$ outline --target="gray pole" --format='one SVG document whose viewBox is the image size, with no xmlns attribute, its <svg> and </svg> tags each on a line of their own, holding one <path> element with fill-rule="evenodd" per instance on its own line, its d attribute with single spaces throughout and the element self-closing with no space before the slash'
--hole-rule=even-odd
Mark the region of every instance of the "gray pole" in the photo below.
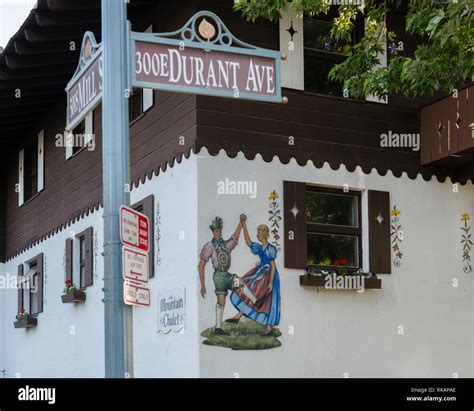
<svg viewBox="0 0 474 411">
<path fill-rule="evenodd" d="M 102 0 L 102 39 L 103 61 L 103 95 L 102 104 L 103 166 L 104 270 L 105 340 L 105 378 L 120 378 L 133 377 L 132 308 L 123 303 L 122 255 L 119 228 L 119 213 L 120 205 L 130 205 L 129 185 L 130 181 L 129 129 L 128 99 L 126 97 L 127 81 L 127 20 L 126 1 L 114 0 Z"/>
</svg>

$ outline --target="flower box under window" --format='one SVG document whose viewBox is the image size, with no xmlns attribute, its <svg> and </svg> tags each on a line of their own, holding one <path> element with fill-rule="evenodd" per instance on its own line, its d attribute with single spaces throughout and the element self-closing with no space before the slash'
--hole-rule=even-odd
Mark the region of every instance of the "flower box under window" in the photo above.
<svg viewBox="0 0 474 411">
<path fill-rule="evenodd" d="M 67 293 L 61 296 L 62 302 L 63 303 L 83 303 L 86 299 L 86 293 L 82 291 L 76 290 Z"/>
<path fill-rule="evenodd" d="M 37 318 L 33 317 L 27 317 L 22 319 L 14 321 L 14 328 L 29 328 L 37 326 Z"/>
</svg>

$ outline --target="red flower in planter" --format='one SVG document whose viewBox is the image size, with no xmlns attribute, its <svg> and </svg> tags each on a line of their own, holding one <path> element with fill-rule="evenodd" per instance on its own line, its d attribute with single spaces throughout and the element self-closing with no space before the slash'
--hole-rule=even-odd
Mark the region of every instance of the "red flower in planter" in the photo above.
<svg viewBox="0 0 474 411">
<path fill-rule="evenodd" d="M 20 313 L 25 313 L 26 311 L 24 307 L 22 307 L 20 311 Z"/>
<path fill-rule="evenodd" d="M 65 285 L 67 286 L 71 285 L 71 279 L 67 279 L 66 281 L 65 279 Z"/>
<path fill-rule="evenodd" d="M 340 263 L 343 265 L 347 265 L 348 262 L 347 259 L 343 258 L 344 259 L 341 259 Z"/>
</svg>

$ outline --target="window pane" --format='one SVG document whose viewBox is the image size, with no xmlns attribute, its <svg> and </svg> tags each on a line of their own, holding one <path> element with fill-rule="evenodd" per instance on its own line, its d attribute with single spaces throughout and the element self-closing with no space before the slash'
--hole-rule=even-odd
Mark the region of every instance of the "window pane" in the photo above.
<svg viewBox="0 0 474 411">
<path fill-rule="evenodd" d="M 129 102 L 129 121 L 132 122 L 140 116 L 143 112 L 143 108 L 142 104 L 143 100 L 142 93 L 142 89 L 134 90 L 134 94 L 130 97 Z"/>
<path fill-rule="evenodd" d="M 335 96 L 343 96 L 343 83 L 341 82 L 330 80 L 328 76 L 331 69 L 338 63 L 333 61 L 312 57 L 305 55 L 304 61 L 305 79 L 305 90 L 316 93 L 320 93 Z"/>
<path fill-rule="evenodd" d="M 80 267 L 80 286 L 81 288 L 86 286 L 85 281 L 85 267 L 86 266 L 82 265 Z"/>
<path fill-rule="evenodd" d="M 73 135 L 73 154 L 75 154 L 79 151 L 84 147 L 85 137 L 85 120 L 84 120 L 77 126 L 74 129 L 72 133 Z"/>
<path fill-rule="evenodd" d="M 38 277 L 39 276 L 35 275 L 31 278 L 32 282 L 30 282 L 30 309 L 30 313 L 33 314 L 38 312 L 38 292 L 39 290 L 37 289 L 38 283 Z"/>
<path fill-rule="evenodd" d="M 310 223 L 356 227 L 358 226 L 357 217 L 357 197 L 348 195 L 344 195 L 307 191 L 306 209 L 307 217 L 307 221 Z"/>
<path fill-rule="evenodd" d="M 38 151 L 37 141 L 29 145 L 24 148 L 24 200 L 26 201 L 33 197 L 37 192 L 37 184 L 38 162 L 38 156 L 37 149 Z"/>
<path fill-rule="evenodd" d="M 358 254 L 358 237 L 352 236 L 336 235 L 324 234 L 308 233 L 307 241 L 308 259 L 308 265 L 317 265 L 334 266 L 338 265 L 354 267 L 359 267 Z"/>
<path fill-rule="evenodd" d="M 352 41 L 346 42 L 341 40 L 337 41 L 332 38 L 330 33 L 332 28 L 332 19 L 331 21 L 312 18 L 308 18 L 304 20 L 304 47 L 315 50 L 322 50 L 328 52 L 349 56 L 351 52 L 352 46 Z"/>
<path fill-rule="evenodd" d="M 86 238 L 82 237 L 80 239 L 80 258 L 81 264 L 85 259 L 85 239 Z"/>
</svg>

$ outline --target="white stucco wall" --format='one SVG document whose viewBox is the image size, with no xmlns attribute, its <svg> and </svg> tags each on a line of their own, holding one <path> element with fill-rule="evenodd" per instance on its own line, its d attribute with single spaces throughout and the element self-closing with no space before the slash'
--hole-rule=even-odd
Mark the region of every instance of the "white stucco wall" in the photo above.
<svg viewBox="0 0 474 411">
<path fill-rule="evenodd" d="M 160 201 L 161 223 L 160 230 L 161 234 L 160 251 L 161 264 L 157 265 L 155 256 L 155 277 L 151 279 L 148 286 L 151 290 L 151 307 L 147 308 L 140 307 L 134 308 L 134 345 L 135 377 L 199 377 L 199 362 L 198 311 L 196 261 L 197 249 L 197 158 L 192 155 L 190 159 L 185 160 L 136 188 L 132 192 L 132 203 L 154 193 L 155 202 Z M 176 287 L 186 288 L 186 316 L 184 333 L 158 333 L 158 293 L 164 293 Z M 155 254 L 157 249 L 157 244 L 155 244 Z"/>
<path fill-rule="evenodd" d="M 452 377 L 455 372 L 460 377 L 474 377 L 474 356 L 473 275 L 462 272 L 459 220 L 462 213 L 474 214 L 474 186 L 459 186 L 459 192 L 454 193 L 450 182 L 411 180 L 407 177 L 380 176 L 374 171 L 367 176 L 358 169 L 351 173 L 343 167 L 335 171 L 326 165 L 319 170 L 310 163 L 303 167 L 293 161 L 284 166 L 276 158 L 268 164 L 258 156 L 250 162 L 240 154 L 233 160 L 223 153 L 213 158 L 203 149 L 198 155 L 194 155 L 132 190 L 131 201 L 136 202 L 153 193 L 161 214 L 159 256 L 155 256 L 155 277 L 149 281 L 152 301 L 151 308 L 134 308 L 135 377 L 343 377 L 346 372 L 349 377 Z M 283 179 L 339 187 L 346 183 L 352 188 L 390 191 L 391 204 L 400 208 L 404 239 L 402 245 L 403 258 L 400 268 L 392 267 L 392 274 L 382 276 L 382 290 L 368 290 L 362 294 L 351 291 L 331 291 L 300 287 L 299 280 L 300 271 L 285 269 L 283 262 L 283 241 L 276 261 L 281 283 L 282 312 L 280 325 L 282 346 L 271 350 L 239 351 L 203 345 L 200 333 L 215 323 L 215 300 L 210 263 L 206 268 L 207 297 L 200 297 L 197 265 L 200 249 L 211 237 L 208 224 L 217 214 L 224 219 L 224 237 L 232 235 L 242 212 L 248 214 L 248 225 L 254 241 L 256 225 L 268 222 L 269 193 L 274 190 L 279 194 L 279 207 L 283 210 Z M 44 312 L 40 314 L 38 327 L 30 330 L 14 330 L 13 322 L 17 307 L 16 290 L 0 290 L 0 370 L 6 369 L 8 377 L 100 377 L 104 376 L 103 315 L 102 210 L 98 210 L 0 267 L 2 273 L 16 274 L 17 266 L 41 252 L 45 253 L 46 275 Z M 64 243 L 71 230 L 77 233 L 93 224 L 98 244 L 93 287 L 87 288 L 87 302 L 83 305 L 62 304 Z M 158 334 L 158 294 L 177 287 L 186 288 L 186 326 L 184 334 Z M 241 195 L 217 195 L 217 182 L 227 179 L 258 182 L 256 199 Z M 231 272 L 243 274 L 253 266 L 258 257 L 251 255 L 242 237 L 238 246 L 233 252 Z M 225 307 L 224 319 L 236 313 L 229 301 Z M 404 335 L 398 335 L 398 326 L 404 326 Z M 459 281 L 459 287 L 453 288 L 453 277 Z M 366 229 L 362 242 L 368 242 Z M 368 256 L 365 248 L 364 259 L 367 266 Z M 363 200 L 363 214 L 368 211 Z"/>
<path fill-rule="evenodd" d="M 38 326 L 31 329 L 14 329 L 13 324 L 17 309 L 17 289 L 0 290 L 0 370 L 6 369 L 8 377 L 104 377 L 104 332 L 103 279 L 103 229 L 102 208 L 6 263 L 0 266 L 0 275 L 12 274 L 16 277 L 18 265 L 43 252 L 46 264 L 44 294 L 44 311 L 38 315 Z M 197 242 L 197 184 L 196 157 L 192 158 L 172 167 L 133 189 L 131 193 L 131 203 L 136 202 L 151 194 L 160 202 L 161 219 L 160 266 L 155 255 L 155 277 L 148 282 L 151 290 L 151 308 L 138 307 L 134 308 L 134 325 L 135 377 L 195 377 L 199 375 L 199 342 L 197 324 L 198 317 L 196 268 Z M 87 298 L 84 304 L 62 304 L 61 297 L 64 286 L 64 253 L 65 241 L 72 231 L 78 233 L 93 225 L 97 247 L 95 251 L 94 284 L 86 290 Z M 183 334 L 158 334 L 158 292 L 175 286 L 186 287 L 186 328 Z"/>
<path fill-rule="evenodd" d="M 284 269 L 284 244 L 276 260 L 281 282 L 281 347 L 258 351 L 235 351 L 225 348 L 201 345 L 201 377 L 344 377 L 427 377 L 473 377 L 473 289 L 474 273 L 463 273 L 460 240 L 461 213 L 474 213 L 474 185 L 459 186 L 459 192 L 454 193 L 451 182 L 440 183 L 433 179 L 427 183 L 420 177 L 412 181 L 405 175 L 396 179 L 390 171 L 383 177 L 374 170 L 367 176 L 359 168 L 350 173 L 343 166 L 333 171 L 327 164 L 319 170 L 310 161 L 304 168 L 293 160 L 286 166 L 275 157 L 271 163 L 266 163 L 258 156 L 250 162 L 240 152 L 236 159 L 228 158 L 222 151 L 218 157 L 210 157 L 204 149 L 199 159 L 199 247 L 212 238 L 208 227 L 212 218 L 219 214 L 224 220 L 224 237 L 231 236 L 242 211 L 248 215 L 248 226 L 254 242 L 257 224 L 268 224 L 269 194 L 275 189 L 280 196 L 278 200 L 283 210 L 283 179 L 339 187 L 346 183 L 353 189 L 390 191 L 391 208 L 395 203 L 401 212 L 400 220 L 404 234 L 402 246 L 403 257 L 400 268 L 392 266 L 392 274 L 382 275 L 382 290 L 365 290 L 366 292 L 317 290 L 299 285 L 300 270 Z M 258 196 L 254 199 L 241 195 L 217 195 L 217 182 L 227 179 L 233 180 L 258 181 Z M 212 292 L 212 268 L 206 267 L 208 296 L 200 303 L 199 331 L 214 325 L 215 297 Z M 242 237 L 239 246 L 233 251 L 231 272 L 245 274 L 259 258 L 251 254 Z M 233 316 L 236 311 L 228 300 L 223 318 Z M 453 287 L 453 278 L 459 281 L 458 288 Z M 367 205 L 363 203 L 363 213 L 367 214 Z M 399 326 L 403 326 L 403 335 L 399 335 Z M 367 243 L 367 229 L 362 242 Z M 285 222 L 281 221 L 281 236 Z"/>
</svg>

